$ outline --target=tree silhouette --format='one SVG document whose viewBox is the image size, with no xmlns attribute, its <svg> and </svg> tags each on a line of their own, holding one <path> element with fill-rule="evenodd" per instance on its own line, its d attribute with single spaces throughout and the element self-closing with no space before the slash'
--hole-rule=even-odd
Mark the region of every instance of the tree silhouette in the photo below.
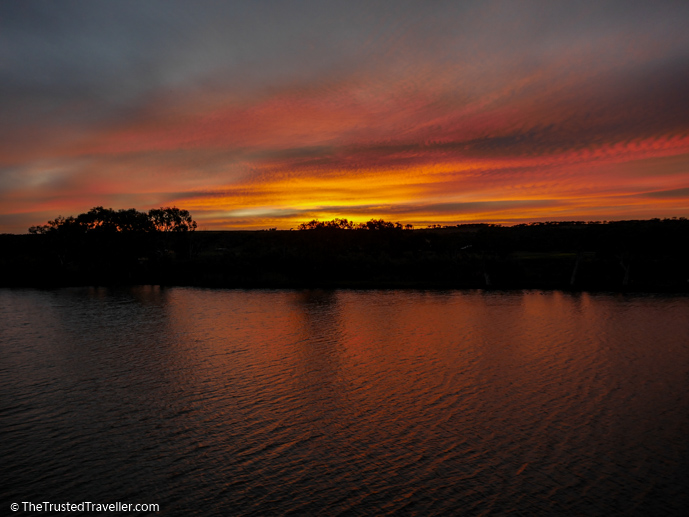
<svg viewBox="0 0 689 517">
<path fill-rule="evenodd" d="M 398 222 L 389 222 L 382 219 L 372 219 L 364 223 L 356 224 L 346 219 L 339 219 L 337 218 L 330 221 L 325 221 L 313 220 L 307 223 L 301 223 L 298 227 L 299 230 L 309 230 L 338 229 L 349 230 L 353 229 L 362 230 L 394 230 L 403 228 L 402 224 Z M 407 229 L 412 229 L 413 225 L 407 225 Z"/>
<path fill-rule="evenodd" d="M 330 221 L 325 221 L 313 220 L 307 223 L 301 223 L 298 227 L 299 230 L 312 230 L 335 229 L 350 230 L 355 228 L 355 224 L 345 219 L 336 218 Z"/>
<path fill-rule="evenodd" d="M 402 229 L 401 223 L 397 222 L 389 222 L 382 219 L 372 219 L 367 222 L 360 225 L 359 226 L 360 229 L 371 230 L 397 230 Z"/>
<path fill-rule="evenodd" d="M 162 207 L 158 209 L 151 209 L 148 214 L 149 219 L 152 223 L 156 230 L 163 232 L 180 232 L 195 231 L 197 227 L 197 223 L 192 218 L 188 210 L 183 210 L 176 207 Z"/>
<path fill-rule="evenodd" d="M 31 226 L 28 231 L 32 234 L 47 234 L 57 232 L 61 234 L 77 234 L 96 233 L 100 234 L 115 233 L 150 232 L 182 232 L 193 231 L 198 227 L 188 210 L 183 210 L 176 207 L 162 207 L 158 209 L 151 209 L 148 213 L 140 212 L 133 208 L 116 210 L 97 206 L 85 213 L 79 214 L 76 218 L 71 216 L 67 218 L 60 216 L 43 225 Z"/>
</svg>

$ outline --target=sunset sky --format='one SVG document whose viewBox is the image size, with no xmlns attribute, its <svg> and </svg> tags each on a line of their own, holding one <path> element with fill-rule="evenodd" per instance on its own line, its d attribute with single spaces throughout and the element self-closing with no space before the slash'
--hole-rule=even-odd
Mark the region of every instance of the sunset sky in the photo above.
<svg viewBox="0 0 689 517">
<path fill-rule="evenodd" d="M 514 223 L 541 220 L 607 220 L 689 216 L 689 2 L 683 1 L 298 1 L 14 1 L 0 0 L 0 232 L 19 233 L 59 215 L 76 215 L 95 206 L 145 209 L 173 205 L 190 210 L 201 229 L 290 228 L 314 218 L 386 219 L 419 226 L 473 222 Z"/>
</svg>

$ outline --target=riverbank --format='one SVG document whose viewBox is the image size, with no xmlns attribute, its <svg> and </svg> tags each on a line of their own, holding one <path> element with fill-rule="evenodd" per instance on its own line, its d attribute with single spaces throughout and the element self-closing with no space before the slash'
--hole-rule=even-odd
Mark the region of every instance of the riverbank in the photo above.
<svg viewBox="0 0 689 517">
<path fill-rule="evenodd" d="M 433 288 L 558 289 L 657 292 L 689 292 L 689 221 L 682 219 L 598 223 L 542 223 L 509 227 L 490 225 L 461 225 L 456 227 L 409 230 L 349 230 L 333 229 L 290 231 L 222 231 L 157 234 L 71 235 L 0 235 L 0 287 L 56 287 L 82 285 L 156 284 L 255 288 Z"/>
</svg>

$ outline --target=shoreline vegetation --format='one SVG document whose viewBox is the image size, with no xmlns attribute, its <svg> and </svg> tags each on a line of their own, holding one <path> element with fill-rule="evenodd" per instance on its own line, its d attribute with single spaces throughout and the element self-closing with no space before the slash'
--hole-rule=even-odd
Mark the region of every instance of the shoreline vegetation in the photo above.
<svg viewBox="0 0 689 517">
<path fill-rule="evenodd" d="M 174 207 L 155 209 L 146 213 L 97 207 L 77 217 L 58 218 L 42 226 L 31 227 L 29 235 L 0 234 L 0 287 L 60 287 L 90 285 L 106 286 L 139 284 L 242 288 L 408 288 L 441 289 L 556 289 L 580 291 L 689 292 L 689 220 L 682 218 L 597 222 L 543 222 L 505 226 L 490 224 L 465 224 L 419 228 L 375 219 L 358 225 L 342 219 L 304 223 L 296 230 L 226 231 L 198 231 L 189 212 Z"/>
</svg>

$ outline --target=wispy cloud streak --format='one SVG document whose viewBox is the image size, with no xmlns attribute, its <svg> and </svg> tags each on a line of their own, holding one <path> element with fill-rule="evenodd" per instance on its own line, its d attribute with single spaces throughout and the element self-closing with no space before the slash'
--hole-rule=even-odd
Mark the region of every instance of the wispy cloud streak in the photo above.
<svg viewBox="0 0 689 517">
<path fill-rule="evenodd" d="M 272 2 L 202 3 L 193 9 L 183 2 L 100 2 L 2 4 L 0 34 L 0 231 L 21 231 L 54 215 L 81 212 L 95 205 L 146 208 L 170 203 L 190 209 L 204 228 L 291 227 L 310 217 L 389 218 L 419 224 L 473 221 L 512 222 L 537 219 L 689 216 L 689 39 L 684 26 L 689 10 L 683 3 L 571 2 L 527 2 L 517 11 L 512 2 L 409 2 L 394 5 L 318 2 L 291 10 Z"/>
</svg>

